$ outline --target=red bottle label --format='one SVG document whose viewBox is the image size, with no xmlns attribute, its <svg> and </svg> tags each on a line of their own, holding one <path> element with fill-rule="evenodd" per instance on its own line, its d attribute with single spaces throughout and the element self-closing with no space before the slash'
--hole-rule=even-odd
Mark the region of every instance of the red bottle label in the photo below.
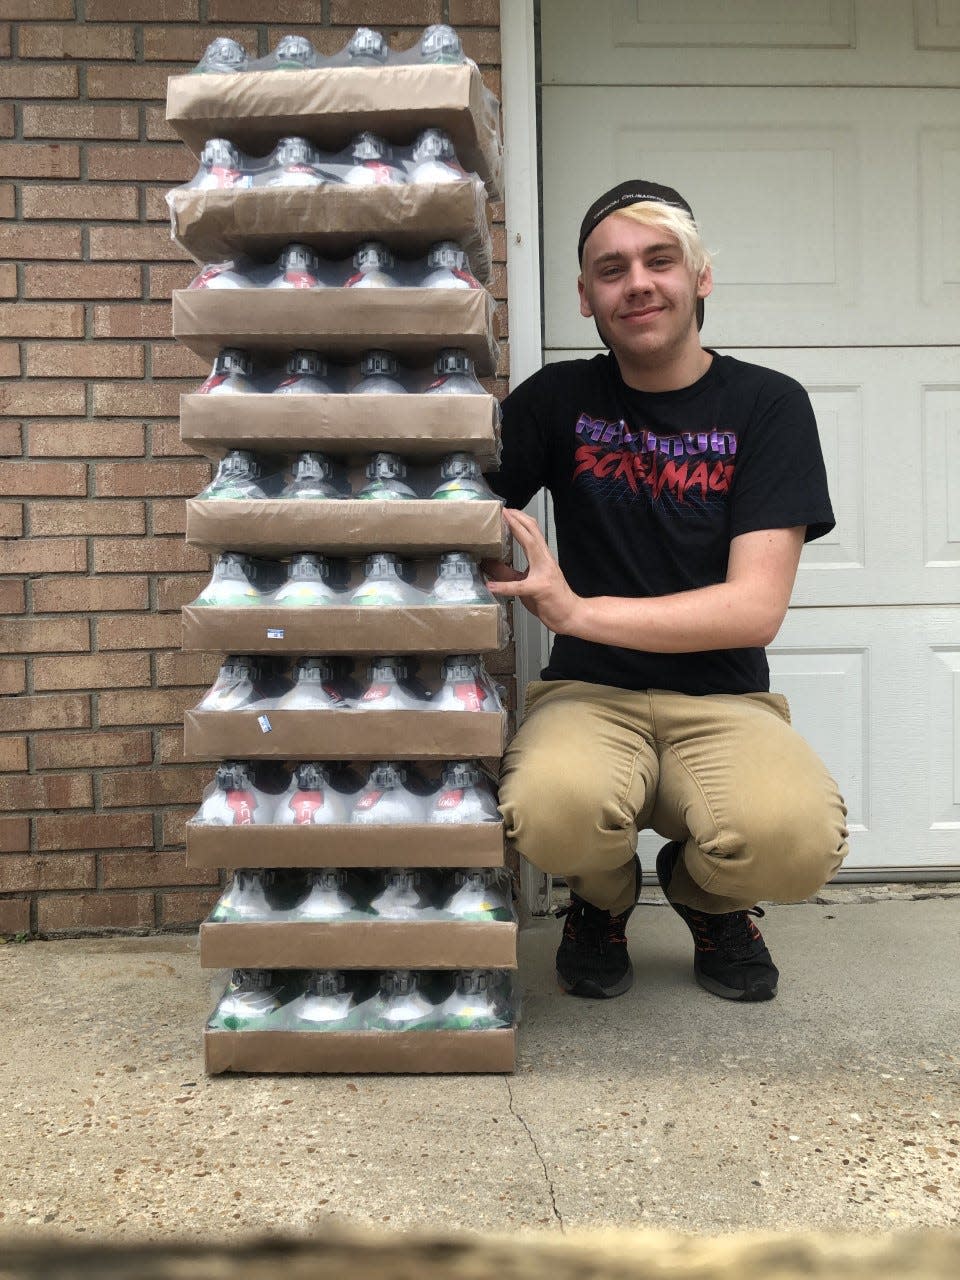
<svg viewBox="0 0 960 1280">
<path fill-rule="evenodd" d="M 242 825 L 253 824 L 256 807 L 256 799 L 252 792 L 233 790 L 226 793 L 227 802 L 234 815 L 234 825 Z"/>
<path fill-rule="evenodd" d="M 224 373 L 212 374 L 203 384 L 198 390 L 198 394 L 209 394 L 228 380 L 228 374 Z"/>
<path fill-rule="evenodd" d="M 355 807 L 360 810 L 368 810 L 375 806 L 383 796 L 383 791 L 372 791 L 367 793 L 359 799 Z"/>
<path fill-rule="evenodd" d="M 301 270 L 288 270 L 284 274 L 283 278 L 285 283 L 295 288 L 313 288 L 317 283 L 317 279 L 311 273 Z"/>
<path fill-rule="evenodd" d="M 313 820 L 313 815 L 324 805 L 324 797 L 322 792 L 314 791 L 298 791 L 290 801 L 290 806 L 295 815 L 295 825 L 309 825 Z"/>
<path fill-rule="evenodd" d="M 364 693 L 360 700 L 363 702 L 381 700 L 389 695 L 389 687 L 385 684 L 376 684 L 370 686 Z"/>
<path fill-rule="evenodd" d="M 454 687 L 455 697 L 462 703 L 465 710 L 472 711 L 481 711 L 488 696 L 485 690 L 475 682 L 455 682 Z"/>
<path fill-rule="evenodd" d="M 462 787 L 445 791 L 439 797 L 436 802 L 436 809 L 454 809 L 462 803 L 464 795 Z"/>
</svg>

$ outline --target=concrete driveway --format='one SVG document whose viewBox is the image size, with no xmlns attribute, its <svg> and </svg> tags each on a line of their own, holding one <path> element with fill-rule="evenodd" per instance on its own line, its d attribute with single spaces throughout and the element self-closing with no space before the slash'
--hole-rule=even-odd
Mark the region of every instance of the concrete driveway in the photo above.
<svg viewBox="0 0 960 1280">
<path fill-rule="evenodd" d="M 513 1077 L 204 1077 L 200 1030 L 223 977 L 199 970 L 195 936 L 53 941 L 0 946 L 0 995 L 5 1013 L 0 1058 L 0 1237 L 84 1233 L 87 1238 L 227 1237 L 277 1231 L 312 1234 L 335 1220 L 391 1228 L 554 1231 L 606 1224 L 703 1232 L 802 1227 L 860 1230 L 953 1225 L 960 1219 L 960 990 L 957 978 L 960 896 L 865 903 L 838 891 L 833 902 L 771 908 L 762 927 L 783 975 L 777 1001 L 743 1008 L 711 997 L 693 984 L 689 935 L 668 907 L 652 902 L 636 910 L 629 931 L 639 981 L 628 995 L 611 1002 L 581 1002 L 561 995 L 552 977 L 558 922 L 538 919 L 520 934 L 524 1002 L 518 1071 Z"/>
</svg>

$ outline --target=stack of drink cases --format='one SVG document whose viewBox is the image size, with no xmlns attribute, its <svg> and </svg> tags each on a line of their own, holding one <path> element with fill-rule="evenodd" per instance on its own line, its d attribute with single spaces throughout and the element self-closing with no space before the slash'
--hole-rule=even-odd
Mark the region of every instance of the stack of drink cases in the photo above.
<svg viewBox="0 0 960 1280">
<path fill-rule="evenodd" d="M 499 410 L 478 379 L 496 366 L 487 195 L 501 195 L 498 108 L 451 27 L 434 26 L 404 54 L 391 53 L 380 34 L 361 27 L 338 54 L 324 59 L 304 37 L 288 36 L 258 61 L 232 40 L 215 39 L 194 72 L 169 81 L 166 117 L 199 158 L 196 177 L 168 195 L 173 233 L 201 265 L 190 286 L 174 293 L 174 334 L 212 364 L 209 378 L 181 401 L 181 438 L 218 463 L 212 483 L 187 505 L 187 540 L 217 553 L 211 581 L 184 611 L 183 648 L 223 654 L 219 677 L 185 722 L 185 758 L 221 762 L 186 833 L 190 865 L 229 868 L 233 877 L 201 931 L 201 964 L 232 973 L 204 1032 L 208 1071 L 511 1071 L 515 1062 L 517 926 L 491 769 L 504 750 L 507 718 L 483 659 L 506 642 L 505 615 L 484 586 L 479 561 L 509 554 L 501 506 L 482 478 L 499 453 Z"/>
</svg>

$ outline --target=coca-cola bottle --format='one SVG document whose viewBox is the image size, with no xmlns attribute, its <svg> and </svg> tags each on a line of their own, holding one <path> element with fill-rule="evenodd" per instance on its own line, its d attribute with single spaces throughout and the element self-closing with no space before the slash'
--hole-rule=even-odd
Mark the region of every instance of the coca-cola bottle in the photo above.
<svg viewBox="0 0 960 1280">
<path fill-rule="evenodd" d="M 240 72 L 246 69 L 249 61 L 246 49 L 237 41 L 228 37 L 218 37 L 208 44 L 201 59 L 191 74 Z"/>
<path fill-rule="evenodd" d="M 324 281 L 321 276 L 319 255 L 310 247 L 299 243 L 285 247 L 278 260 L 276 273 L 267 281 L 265 287 L 284 289 L 307 289 L 324 287 Z"/>
<path fill-rule="evenodd" d="M 370 500 L 404 500 L 417 498 L 416 492 L 404 481 L 407 474 L 406 465 L 398 455 L 386 452 L 378 452 L 368 463 L 365 470 L 368 481 L 356 494 L 357 499 Z"/>
<path fill-rule="evenodd" d="M 338 594 L 329 584 L 331 573 L 329 564 L 323 556 L 311 553 L 302 553 L 294 557 L 288 567 L 286 580 L 273 594 L 271 603 L 280 606 L 307 607 L 335 602 Z"/>
<path fill-rule="evenodd" d="M 291 354 L 286 363 L 286 375 L 275 388 L 273 394 L 285 395 L 298 394 L 328 394 L 333 390 L 328 380 L 329 368 L 327 361 L 316 351 L 299 349 Z"/>
<path fill-rule="evenodd" d="M 397 287 L 400 283 L 395 274 L 396 260 L 387 246 L 379 242 L 369 241 L 359 246 L 353 257 L 354 273 L 349 276 L 344 283 L 345 288 L 370 288 Z"/>
<path fill-rule="evenodd" d="M 218 556 L 213 568 L 211 579 L 192 604 L 206 606 L 236 606 L 259 605 L 264 598 L 258 583 L 257 567 L 251 556 L 234 552 L 224 552 Z"/>
<path fill-rule="evenodd" d="M 470 271 L 467 253 L 454 241 L 444 241 L 433 245 L 429 251 L 427 259 L 427 273 L 422 282 L 420 287 L 468 290 L 481 289 L 480 283 Z"/>
<path fill-rule="evenodd" d="M 351 815 L 351 822 L 360 825 L 385 825 L 421 822 L 423 815 L 423 800 L 405 786 L 406 770 L 393 762 L 381 762 L 372 768 L 367 782 L 356 797 Z"/>
<path fill-rule="evenodd" d="M 352 394 L 404 394 L 407 388 L 397 379 L 398 363 L 396 358 L 392 353 L 382 350 L 371 350 L 364 353 L 360 362 L 361 379 L 353 389 Z"/>
<path fill-rule="evenodd" d="M 425 598 L 423 590 L 404 580 L 401 573 L 402 565 L 398 557 L 391 553 L 379 552 L 367 557 L 364 563 L 365 577 L 351 594 L 350 602 L 356 605 L 377 607 L 382 606 L 415 605 L 424 603 Z"/>
<path fill-rule="evenodd" d="M 381 137 L 369 131 L 364 131 L 357 135 L 350 144 L 352 164 L 343 174 L 342 181 L 348 185 L 366 186 L 373 185 L 401 185 L 406 183 L 406 175 L 393 161 L 393 151 L 389 144 Z"/>
<path fill-rule="evenodd" d="M 500 815 L 492 789 L 477 765 L 468 761 L 449 762 L 443 769 L 441 786 L 433 801 L 428 817 L 430 824 L 452 824 L 500 821 Z"/>
<path fill-rule="evenodd" d="M 280 497 L 299 500 L 318 499 L 339 499 L 343 496 L 332 480 L 333 467 L 329 459 L 322 454 L 311 452 L 305 452 L 298 455 L 293 467 L 292 478 L 284 487 Z"/>
<path fill-rule="evenodd" d="M 303 657 L 298 660 L 296 668 L 296 679 L 294 685 L 277 700 L 277 709 L 289 710 L 296 709 L 349 710 L 349 704 L 334 674 L 333 666 L 325 657 Z"/>
<path fill-rule="evenodd" d="M 409 667 L 406 659 L 394 656 L 382 656 L 374 659 L 368 670 L 369 682 L 357 702 L 357 710 L 426 710 L 429 706 L 424 694 L 409 685 Z"/>
<path fill-rule="evenodd" d="M 199 811 L 194 821 L 208 825 L 257 825 L 269 823 L 272 819 L 275 799 L 257 788 L 253 780 L 252 768 L 243 762 L 229 761 L 218 766 L 214 782 L 206 791 Z"/>
<path fill-rule="evenodd" d="M 271 187 L 312 187 L 322 185 L 325 180 L 320 167 L 320 158 L 317 149 L 308 139 L 296 135 L 280 139 L 271 155 L 265 172 L 264 185 Z"/>
<path fill-rule="evenodd" d="M 248 352 L 234 348 L 226 348 L 221 350 L 216 358 L 210 375 L 198 389 L 197 393 L 209 395 L 234 394 L 246 394 L 253 393 L 255 389 L 252 379 L 253 361 Z"/>
<path fill-rule="evenodd" d="M 264 499 L 267 495 L 261 482 L 262 468 L 260 461 L 254 454 L 244 450 L 230 450 L 220 461 L 211 483 L 197 495 L 198 499 L 236 500 L 241 499 Z"/>
<path fill-rule="evenodd" d="M 413 183 L 437 184 L 462 181 L 468 176 L 457 159 L 452 141 L 444 131 L 436 128 L 431 128 L 422 132 L 414 143 L 411 154 L 411 170 L 407 181 Z"/>
<path fill-rule="evenodd" d="M 221 138 L 212 138 L 205 143 L 200 154 L 200 168 L 190 185 L 201 190 L 247 188 L 253 186 L 252 173 L 244 172 L 243 159 L 240 150 L 229 140 Z"/>
<path fill-rule="evenodd" d="M 431 499 L 446 501 L 481 500 L 496 500 L 496 496 L 489 487 L 483 477 L 475 457 L 467 453 L 459 452 L 447 456 L 441 463 L 440 483 L 431 494 Z"/>
<path fill-rule="evenodd" d="M 484 604 L 493 603 L 493 597 L 485 585 L 473 556 L 463 552 L 448 552 L 440 555 L 438 575 L 428 596 L 428 604 Z"/>
<path fill-rule="evenodd" d="M 434 367 L 436 377 L 425 389 L 425 394 L 485 394 L 484 388 L 476 376 L 473 363 L 464 349 L 449 348 L 440 351 L 435 360 Z"/>
<path fill-rule="evenodd" d="M 296 766 L 290 785 L 278 800 L 274 820 L 278 825 L 341 825 L 347 821 L 347 804 L 342 795 L 332 786 L 328 767 L 318 762 L 304 762 Z"/>
</svg>

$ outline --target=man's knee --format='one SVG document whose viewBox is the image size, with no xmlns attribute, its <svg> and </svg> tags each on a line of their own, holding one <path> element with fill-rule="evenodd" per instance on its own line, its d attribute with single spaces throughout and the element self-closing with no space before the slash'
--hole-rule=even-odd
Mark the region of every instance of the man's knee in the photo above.
<svg viewBox="0 0 960 1280">
<path fill-rule="evenodd" d="M 636 830 L 630 815 L 608 794 L 597 794 L 582 777 L 575 786 L 561 776 L 545 776 L 541 773 L 516 768 L 507 771 L 501 781 L 499 805 L 504 821 L 506 836 L 517 850 L 542 870 L 559 875 L 576 874 L 591 862 L 609 862 L 614 866 L 629 858 Z"/>
<path fill-rule="evenodd" d="M 824 805 L 784 803 L 758 814 L 743 834 L 743 852 L 765 889 L 756 896 L 772 900 L 787 901 L 804 899 L 818 891 L 836 872 L 848 852 L 845 821 L 846 811 L 838 796 L 835 803 Z"/>
</svg>

